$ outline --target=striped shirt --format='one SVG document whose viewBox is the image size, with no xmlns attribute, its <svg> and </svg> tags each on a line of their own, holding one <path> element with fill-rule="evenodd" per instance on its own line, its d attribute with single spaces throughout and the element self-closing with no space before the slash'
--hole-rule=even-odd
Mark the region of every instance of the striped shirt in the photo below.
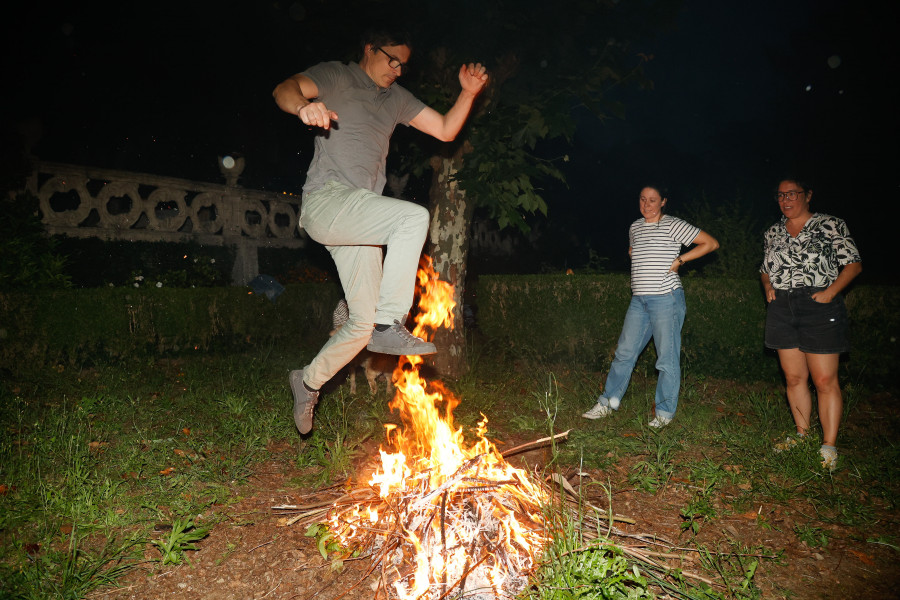
<svg viewBox="0 0 900 600">
<path fill-rule="evenodd" d="M 658 222 L 648 223 L 642 217 L 631 224 L 629 231 L 629 243 L 631 250 L 631 286 L 633 295 L 662 295 L 682 287 L 680 279 L 676 273 L 670 271 L 671 265 L 681 251 L 681 247 L 691 245 L 702 230 L 678 218 L 664 214 Z"/>
<path fill-rule="evenodd" d="M 341 297 L 333 313 L 333 328 L 336 332 L 345 323 L 349 320 L 349 308 L 345 299 Z"/>
</svg>

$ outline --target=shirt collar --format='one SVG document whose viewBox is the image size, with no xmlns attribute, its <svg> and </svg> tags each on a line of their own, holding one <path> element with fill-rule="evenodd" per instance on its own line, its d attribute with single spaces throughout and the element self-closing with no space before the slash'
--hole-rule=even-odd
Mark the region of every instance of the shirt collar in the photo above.
<svg viewBox="0 0 900 600">
<path fill-rule="evenodd" d="M 806 232 L 807 227 L 814 223 L 819 217 L 819 213 L 814 212 L 803 226 L 800 231 L 801 235 L 805 230 Z M 787 217 L 784 215 L 780 219 L 779 224 L 784 231 L 787 231 L 786 225 L 787 221 Z"/>
<path fill-rule="evenodd" d="M 368 90 L 380 93 L 385 93 L 389 92 L 396 82 L 392 83 L 390 87 L 384 88 L 379 87 L 357 62 L 350 62 L 349 64 L 356 80 L 360 84 Z"/>
</svg>

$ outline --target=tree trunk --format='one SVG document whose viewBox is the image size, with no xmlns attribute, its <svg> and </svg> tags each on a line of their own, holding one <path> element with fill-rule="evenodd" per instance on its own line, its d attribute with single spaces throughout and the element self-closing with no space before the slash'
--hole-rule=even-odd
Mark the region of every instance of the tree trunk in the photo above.
<svg viewBox="0 0 900 600">
<path fill-rule="evenodd" d="M 427 249 L 433 260 L 433 267 L 441 279 L 454 286 L 454 299 L 456 303 L 453 313 L 453 330 L 439 329 L 436 333 L 434 341 L 439 352 L 429 361 L 441 377 L 456 379 L 467 373 L 468 368 L 463 317 L 463 303 L 469 242 L 469 230 L 475 207 L 452 178 L 461 165 L 464 148 L 460 147 L 452 157 L 438 156 L 432 157 L 433 177 L 429 194 L 431 219 Z"/>
</svg>

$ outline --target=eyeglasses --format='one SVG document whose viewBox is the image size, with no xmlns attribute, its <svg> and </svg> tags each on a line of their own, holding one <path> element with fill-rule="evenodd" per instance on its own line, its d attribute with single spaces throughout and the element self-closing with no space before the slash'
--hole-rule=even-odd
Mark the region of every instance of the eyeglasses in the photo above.
<svg viewBox="0 0 900 600">
<path fill-rule="evenodd" d="M 408 63 L 403 63 L 397 58 L 389 54 L 380 47 L 375 49 L 381 52 L 390 59 L 388 63 L 391 68 L 400 70 L 401 73 L 407 71 L 409 67 Z"/>
<path fill-rule="evenodd" d="M 777 202 L 782 202 L 786 200 L 795 200 L 798 195 L 802 195 L 806 193 L 805 191 L 795 190 L 792 190 L 784 192 L 775 192 L 775 198 Z"/>
</svg>

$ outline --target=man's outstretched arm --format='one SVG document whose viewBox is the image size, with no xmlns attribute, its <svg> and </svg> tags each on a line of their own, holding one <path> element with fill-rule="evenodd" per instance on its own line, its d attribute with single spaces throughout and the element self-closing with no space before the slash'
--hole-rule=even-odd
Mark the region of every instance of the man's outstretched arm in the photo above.
<svg viewBox="0 0 900 600">
<path fill-rule="evenodd" d="M 335 112 L 328 109 L 324 103 L 312 101 L 319 96 L 317 85 L 309 78 L 301 74 L 297 74 L 287 79 L 278 85 L 273 92 L 273 96 L 279 108 L 287 113 L 296 115 L 308 126 L 322 127 L 326 130 L 330 128 L 331 120 L 337 120 L 338 116 Z"/>
<path fill-rule="evenodd" d="M 452 141 L 462 128 L 472 108 L 475 98 L 481 93 L 488 81 L 488 75 L 485 67 L 479 63 L 471 63 L 460 68 L 459 78 L 462 89 L 454 105 L 443 115 L 429 107 L 424 108 L 410 123 L 413 127 L 442 141 Z"/>
</svg>

